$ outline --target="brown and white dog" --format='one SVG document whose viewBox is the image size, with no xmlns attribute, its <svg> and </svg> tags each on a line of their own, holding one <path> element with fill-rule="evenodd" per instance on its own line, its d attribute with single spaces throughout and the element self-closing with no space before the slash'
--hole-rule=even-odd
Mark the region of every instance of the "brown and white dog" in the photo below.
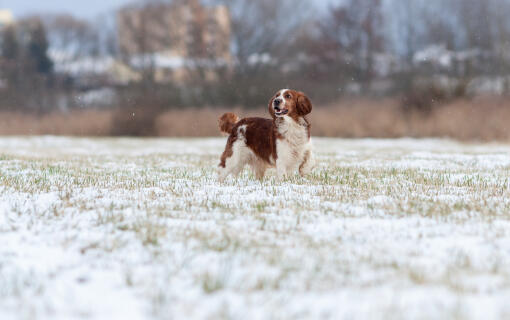
<svg viewBox="0 0 510 320">
<path fill-rule="evenodd" d="M 284 89 L 277 92 L 271 99 L 268 106 L 272 119 L 259 118 L 255 117 L 240 119 L 233 113 L 225 113 L 219 120 L 220 131 L 229 135 L 219 166 L 219 181 L 222 182 L 230 174 L 237 176 L 247 163 L 251 166 L 257 179 L 262 179 L 267 168 L 276 167 L 277 175 L 280 180 L 289 175 L 297 168 L 302 176 L 309 173 L 314 165 L 310 132 L 311 125 L 305 116 L 312 111 L 312 105 L 310 100 L 304 93 L 288 89 Z"/>
</svg>

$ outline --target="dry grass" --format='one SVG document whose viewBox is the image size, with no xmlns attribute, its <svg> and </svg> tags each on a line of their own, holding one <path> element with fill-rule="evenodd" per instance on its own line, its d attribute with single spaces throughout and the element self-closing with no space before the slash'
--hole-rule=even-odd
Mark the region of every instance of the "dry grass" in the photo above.
<svg viewBox="0 0 510 320">
<path fill-rule="evenodd" d="M 469 100 L 465 99 L 457 100 L 434 109 L 430 114 L 415 113 L 403 113 L 397 98 L 378 99 L 345 99 L 334 104 L 323 106 L 315 106 L 311 118 L 314 136 L 341 137 L 379 137 L 383 138 L 406 137 L 447 137 L 463 140 L 479 140 L 486 141 L 497 140 L 506 141 L 510 140 L 510 132 L 507 127 L 510 122 L 510 100 L 502 97 L 480 97 Z M 109 135 L 115 127 L 113 112 L 109 110 L 101 111 L 90 110 L 67 113 L 54 113 L 40 117 L 15 113 L 0 113 L 0 135 L 21 135 L 44 134 L 90 136 Z M 234 111 L 241 116 L 267 116 L 266 108 L 262 106 L 258 109 L 250 111 L 229 108 L 172 110 L 162 113 L 156 118 L 154 132 L 156 136 L 196 137 L 220 135 L 217 126 L 217 119 L 223 112 Z"/>
<path fill-rule="evenodd" d="M 33 114 L 26 114 L 15 112 L 0 112 L 0 135 L 62 135 L 85 136 L 101 136 L 108 135 L 110 131 L 112 120 L 112 112 L 108 111 L 88 110 L 78 110 L 68 113 L 56 112 L 40 116 Z"/>
<path fill-rule="evenodd" d="M 318 136 L 363 137 L 393 138 L 398 137 L 448 137 L 463 140 L 481 140 L 485 141 L 496 140 L 506 141 L 510 139 L 510 132 L 507 127 L 510 122 L 510 100 L 499 97 L 480 97 L 470 100 L 459 100 L 437 107 L 429 115 L 417 112 L 407 114 L 402 112 L 399 103 L 396 99 L 368 100 L 348 100 L 335 105 L 327 106 L 323 109 L 316 108 L 311 117 L 314 126 L 313 133 Z"/>
</svg>

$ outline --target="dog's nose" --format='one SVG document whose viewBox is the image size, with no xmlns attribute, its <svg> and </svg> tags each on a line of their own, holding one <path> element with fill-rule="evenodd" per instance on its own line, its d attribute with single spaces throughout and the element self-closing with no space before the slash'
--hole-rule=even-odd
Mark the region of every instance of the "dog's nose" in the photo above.
<svg viewBox="0 0 510 320">
<path fill-rule="evenodd" d="M 280 105 L 282 101 L 279 99 L 275 99 L 274 102 L 275 106 L 279 106 Z"/>
</svg>

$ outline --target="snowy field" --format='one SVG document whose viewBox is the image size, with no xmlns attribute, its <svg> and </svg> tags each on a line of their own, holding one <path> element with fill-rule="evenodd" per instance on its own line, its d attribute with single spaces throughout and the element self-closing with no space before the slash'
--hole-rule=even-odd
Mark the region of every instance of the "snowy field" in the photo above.
<svg viewBox="0 0 510 320">
<path fill-rule="evenodd" d="M 226 139 L 89 139 L 36 137 L 32 138 L 0 138 L 0 319 L 401 319 L 510 319 L 510 145 L 468 145 L 442 140 L 361 140 L 315 139 L 318 166 L 309 178 L 294 177 L 284 182 L 276 182 L 273 170 L 261 184 L 246 170 L 238 180 L 229 179 L 223 186 L 216 183 L 215 168 Z"/>
</svg>

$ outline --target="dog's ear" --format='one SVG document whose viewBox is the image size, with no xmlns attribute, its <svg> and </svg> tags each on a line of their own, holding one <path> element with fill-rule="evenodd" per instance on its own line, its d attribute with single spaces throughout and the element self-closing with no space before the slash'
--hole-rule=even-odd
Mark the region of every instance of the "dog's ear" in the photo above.
<svg viewBox="0 0 510 320">
<path fill-rule="evenodd" d="M 273 107 L 273 102 L 275 98 L 274 95 L 270 100 L 268 106 L 268 110 L 270 114 L 273 119 L 275 118 L 275 115 Z"/>
<path fill-rule="evenodd" d="M 308 114 L 312 111 L 312 104 L 310 100 L 303 92 L 299 92 L 298 94 L 297 103 L 297 111 L 299 115 L 304 116 Z"/>
</svg>

